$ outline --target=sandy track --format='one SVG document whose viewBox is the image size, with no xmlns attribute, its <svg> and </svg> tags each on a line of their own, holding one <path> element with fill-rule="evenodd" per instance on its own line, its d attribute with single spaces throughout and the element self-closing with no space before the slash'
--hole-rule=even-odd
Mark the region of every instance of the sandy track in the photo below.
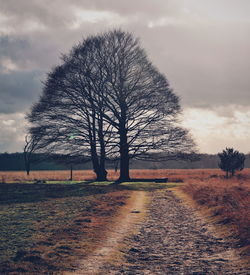
<svg viewBox="0 0 250 275">
<path fill-rule="evenodd" d="M 153 192 L 149 215 L 143 224 L 138 234 L 134 235 L 127 243 L 129 248 L 123 260 L 123 263 L 119 266 L 106 263 L 99 270 L 101 274 L 122 274 L 126 275 L 143 274 L 150 274 L 148 275 L 159 274 L 166 275 L 170 274 L 179 275 L 183 274 L 188 275 L 203 275 L 207 274 L 222 275 L 226 274 L 237 275 L 250 274 L 250 269 L 242 266 L 237 257 L 231 243 L 221 238 L 216 237 L 211 233 L 209 225 L 189 207 L 184 205 L 171 191 L 166 190 L 159 192 Z"/>
<path fill-rule="evenodd" d="M 146 193 L 141 191 L 133 191 L 131 196 L 127 204 L 123 206 L 116 219 L 112 222 L 110 227 L 105 231 L 106 239 L 94 250 L 92 254 L 88 257 L 79 262 L 79 267 L 77 271 L 71 272 L 64 272 L 63 275 L 76 275 L 80 274 L 85 275 L 93 275 L 101 273 L 101 274 L 109 274 L 107 272 L 102 273 L 101 270 L 109 260 L 109 259 L 115 255 L 121 245 L 122 246 L 124 238 L 133 232 L 135 227 L 142 219 L 145 213 L 146 197 Z"/>
</svg>

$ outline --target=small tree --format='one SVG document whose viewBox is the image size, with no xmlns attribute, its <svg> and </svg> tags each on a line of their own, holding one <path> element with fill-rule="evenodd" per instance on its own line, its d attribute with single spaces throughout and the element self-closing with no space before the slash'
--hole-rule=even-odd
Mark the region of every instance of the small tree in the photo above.
<svg viewBox="0 0 250 275">
<path fill-rule="evenodd" d="M 235 175 L 235 171 L 238 170 L 240 171 L 244 169 L 244 167 L 245 155 L 236 150 L 235 150 L 232 148 L 226 148 L 222 153 L 218 153 L 219 159 L 220 157 L 220 161 L 218 164 L 220 168 L 221 169 L 226 172 L 226 178 L 229 178 L 229 173 L 233 176 Z"/>
<path fill-rule="evenodd" d="M 40 140 L 38 136 L 32 136 L 28 134 L 25 137 L 25 144 L 23 152 L 25 168 L 26 172 L 26 173 L 29 177 L 31 162 L 35 162 L 34 155 L 35 151 L 37 150 L 38 146 Z"/>
</svg>

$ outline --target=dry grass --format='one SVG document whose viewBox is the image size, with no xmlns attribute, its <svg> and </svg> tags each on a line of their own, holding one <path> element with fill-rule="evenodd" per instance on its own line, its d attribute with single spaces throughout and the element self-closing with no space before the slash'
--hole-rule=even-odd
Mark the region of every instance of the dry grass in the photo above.
<svg viewBox="0 0 250 275">
<path fill-rule="evenodd" d="M 105 237 L 105 231 L 108 226 L 116 216 L 121 206 L 126 204 L 131 192 L 114 186 L 89 186 L 78 184 L 74 184 L 70 185 L 66 184 L 41 184 L 37 185 L 31 184 L 4 184 L 0 186 L 1 195 L 0 206 L 1 219 L 0 224 L 1 229 L 0 236 L 0 270 L 0 274 L 21 274 L 25 273 L 34 274 L 46 274 L 59 273 L 63 270 L 74 270 L 76 261 L 85 256 L 97 246 Z"/>
<path fill-rule="evenodd" d="M 55 180 L 56 181 L 65 181 L 69 179 L 70 177 L 70 171 L 65 170 L 61 171 L 62 170 L 58 171 L 54 170 L 56 171 L 31 171 L 29 176 L 26 175 L 26 172 L 22 171 L 1 171 L 0 174 L 0 181 L 9 182 L 17 182 L 32 181 L 41 179 L 42 180 L 51 181 Z M 77 170 L 73 172 L 74 180 L 77 181 L 90 180 L 94 179 L 95 176 L 92 170 Z"/>
<path fill-rule="evenodd" d="M 246 169 L 231 179 L 226 180 L 222 171 L 218 169 L 195 169 L 191 170 L 179 169 L 164 169 L 160 170 L 131 170 L 131 178 L 140 179 L 168 178 L 170 182 L 183 182 L 182 190 L 187 194 L 204 209 L 209 209 L 212 214 L 220 224 L 226 225 L 233 233 L 233 237 L 237 238 L 242 250 L 246 255 L 250 255 L 250 169 Z M 2 177 L 5 182 L 23 182 L 36 179 L 51 180 L 67 180 L 69 177 L 69 171 L 32 171 L 28 178 L 24 172 L 0 172 L 0 182 Z M 79 181 L 94 179 L 95 176 L 93 172 L 89 170 L 74 171 L 74 180 Z M 108 177 L 111 181 L 117 179 L 119 174 L 113 171 L 108 171 Z"/>
<path fill-rule="evenodd" d="M 146 169 L 135 170 L 132 169 L 130 173 L 132 178 L 138 179 L 139 178 L 145 179 L 164 178 L 169 178 L 169 181 L 189 181 L 190 179 L 200 181 L 206 180 L 208 178 L 212 179 L 211 176 L 215 175 L 222 176 L 223 174 L 222 170 L 216 169 L 158 169 L 154 170 Z M 70 171 L 64 170 L 58 171 L 32 171 L 28 177 L 24 171 L 0 171 L 0 181 L 10 182 L 31 181 L 36 180 L 34 179 L 53 180 L 64 181 L 69 179 L 70 175 Z M 75 170 L 73 173 L 73 178 L 75 181 L 92 180 L 96 177 L 92 170 Z M 115 172 L 114 170 L 108 170 L 108 178 L 113 181 L 119 177 L 119 172 Z M 250 169 L 246 169 L 240 174 L 246 175 L 250 174 Z"/>
<path fill-rule="evenodd" d="M 238 241 L 236 242 L 240 245 L 242 254 L 250 256 L 250 173 L 249 168 L 235 177 L 227 180 L 222 176 L 215 173 L 208 173 L 200 174 L 200 176 L 190 177 L 184 181 L 189 182 L 180 188 L 187 194 L 203 209 L 208 209 L 211 216 L 215 218 L 217 224 L 226 226 L 232 237 Z"/>
</svg>

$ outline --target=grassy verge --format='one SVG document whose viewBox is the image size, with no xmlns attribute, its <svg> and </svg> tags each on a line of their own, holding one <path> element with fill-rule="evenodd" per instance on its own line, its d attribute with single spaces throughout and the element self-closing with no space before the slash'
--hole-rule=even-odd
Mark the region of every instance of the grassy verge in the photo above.
<svg viewBox="0 0 250 275">
<path fill-rule="evenodd" d="M 201 209 L 208 210 L 215 223 L 223 227 L 223 226 L 227 228 L 227 232 L 230 232 L 230 236 L 237 240 L 237 242 L 241 248 L 241 255 L 250 256 L 250 188 L 249 184 L 237 183 L 236 181 L 232 186 L 224 179 L 217 179 L 217 183 L 201 183 L 203 184 L 192 183 L 181 186 L 181 190 L 195 201 Z"/>
<path fill-rule="evenodd" d="M 146 182 L 125 182 L 120 185 L 123 186 L 130 190 L 147 191 L 152 191 L 157 189 L 161 189 L 170 188 L 182 185 L 182 183 L 174 183 L 170 182 L 164 183 Z"/>
<path fill-rule="evenodd" d="M 1 229 L 0 236 L 0 274 L 18 274 L 22 273 L 37 274 L 50 274 L 64 270 L 74 270 L 76 260 L 86 255 L 94 247 L 97 240 L 101 240 L 104 236 L 103 230 L 121 206 L 125 204 L 129 196 L 130 192 L 121 187 L 113 186 L 87 186 L 83 184 L 5 184 L 0 186 L 1 201 L 0 208 L 1 219 L 0 224 Z"/>
</svg>

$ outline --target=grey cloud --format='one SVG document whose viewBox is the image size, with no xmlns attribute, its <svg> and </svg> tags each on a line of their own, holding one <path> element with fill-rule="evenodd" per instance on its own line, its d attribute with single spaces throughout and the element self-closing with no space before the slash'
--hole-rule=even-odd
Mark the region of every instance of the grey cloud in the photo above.
<svg viewBox="0 0 250 275">
<path fill-rule="evenodd" d="M 183 0 L 179 1 L 173 0 L 142 0 L 130 1 L 104 0 L 75 0 L 67 1 L 69 0 L 37 1 L 33 1 L 19 0 L 18 2 L 14 0 L 1 0 L 1 11 L 10 16 L 15 17 L 11 20 L 30 19 L 28 18 L 36 19 L 46 25 L 51 25 L 54 27 L 58 26 L 57 23 L 65 23 L 72 15 L 72 8 L 95 10 L 106 10 L 116 12 L 124 15 L 133 14 L 147 14 L 160 16 L 158 14 L 175 14 L 180 11 Z"/>
<path fill-rule="evenodd" d="M 27 125 L 24 119 L 25 114 L 21 113 L 16 113 L 12 114 L 0 114 L 0 127 L 1 131 L 0 140 L 0 152 L 21 152 L 24 144 L 24 138 L 26 130 Z"/>
<path fill-rule="evenodd" d="M 250 100 L 250 82 L 249 80 L 250 62 L 249 43 L 250 45 L 249 25 L 240 26 L 233 31 L 228 28 L 223 27 L 215 29 L 213 27 L 201 26 L 190 29 L 182 26 L 171 26 L 155 28 L 145 37 L 144 41 L 148 42 L 151 38 L 154 41 L 159 41 L 159 43 L 147 43 L 148 51 L 152 59 L 156 63 L 160 70 L 164 72 L 175 90 L 182 98 L 182 103 L 189 106 L 216 105 L 226 105 L 230 103 L 241 104 L 249 104 Z M 164 37 L 160 36 L 164 33 Z"/>
<path fill-rule="evenodd" d="M 28 58 L 30 53 L 32 50 L 32 48 L 28 40 L 23 37 L 24 38 L 13 37 L 5 35 L 5 36 L 0 37 L 0 72 L 5 71 L 5 67 L 4 60 L 8 59 L 12 61 L 15 65 L 20 67 L 20 69 L 25 70 L 31 60 L 32 59 Z"/>
<path fill-rule="evenodd" d="M 62 27 L 67 20 L 71 16 L 70 9 L 67 8 L 70 4 L 65 1 L 58 1 L 60 0 L 50 1 L 45 0 L 43 1 L 34 1 L 18 0 L 20 1 L 10 0 L 6 1 L 4 0 L 0 0 L 1 8 L 1 13 L 9 17 L 8 23 L 12 26 L 17 23 L 21 25 L 16 25 L 16 27 L 22 26 L 25 21 L 31 20 L 49 27 L 50 26 L 54 28 L 58 27 Z"/>
<path fill-rule="evenodd" d="M 12 61 L 17 65 L 17 70 L 23 71 L 36 70 L 46 70 L 54 63 L 58 62 L 58 56 L 61 54 L 58 51 L 58 45 L 56 44 L 57 40 L 55 36 L 50 33 L 44 34 L 35 34 L 30 37 L 26 35 L 16 37 L 11 35 L 7 36 L 0 36 L 0 72 L 4 70 L 4 59 L 8 58 Z M 62 41 L 59 42 L 62 44 Z"/>
<path fill-rule="evenodd" d="M 175 92 L 181 97 L 184 109 L 198 107 L 219 112 L 219 116 L 228 117 L 232 116 L 229 105 L 234 104 L 243 109 L 250 105 L 250 83 L 249 79 L 250 63 L 250 54 L 249 50 L 250 40 L 250 0 L 244 0 L 210 0 L 145 0 L 124 1 L 110 0 L 45 0 L 41 1 L 31 0 L 0 0 L 0 20 L 4 16 L 0 26 L 0 113 L 26 112 L 33 102 L 37 100 L 42 88 L 40 80 L 44 79 L 45 73 L 60 62 L 60 54 L 68 52 L 72 46 L 88 35 L 105 31 L 113 27 L 119 27 L 132 32 L 141 39 L 141 44 L 146 50 L 151 60 L 168 79 Z M 73 10 L 94 10 L 102 12 L 109 12 L 110 18 L 89 22 L 82 20 L 78 28 L 71 28 L 76 18 Z M 117 14 L 121 22 L 115 22 Z"/>
<path fill-rule="evenodd" d="M 249 47 L 250 42 L 248 22 L 238 22 L 220 23 L 212 20 L 207 24 L 203 22 L 192 22 L 192 13 L 201 11 L 202 5 L 194 5 L 194 1 L 190 1 L 190 7 L 196 7 L 189 13 L 185 12 L 185 1 L 149 1 L 139 0 L 130 5 L 128 3 L 113 0 L 107 1 L 66 1 L 60 0 L 51 2 L 45 1 L 19 1 L 15 3 L 3 1 L 3 11 L 11 16 L 12 20 L 20 21 L 29 18 L 35 18 L 42 23 L 48 26 L 48 30 L 31 33 L 13 34 L 0 40 L 1 45 L 0 58 L 8 56 L 22 69 L 31 70 L 42 70 L 47 71 L 53 66 L 59 63 L 60 53 L 67 53 L 72 46 L 88 34 L 98 33 L 100 31 L 108 29 L 104 22 L 89 23 L 84 21 L 78 29 L 71 30 L 63 23 L 72 21 L 74 17 L 71 10 L 73 6 L 84 9 L 108 10 L 119 13 L 126 18 L 133 13 L 139 15 L 136 22 L 127 21 L 121 27 L 126 30 L 132 31 L 137 36 L 141 37 L 142 46 L 146 48 L 152 61 L 167 77 L 175 91 L 181 96 L 183 104 L 189 106 L 211 106 L 215 104 L 226 104 L 234 101 L 238 104 L 248 104 L 250 97 L 248 76 L 250 60 Z M 184 23 L 159 26 L 149 29 L 148 24 L 153 17 L 158 18 L 170 15 L 179 19 L 183 17 Z M 231 0 L 228 8 L 235 6 Z M 203 1 L 206 6 L 214 6 Z M 227 2 L 222 1 L 220 8 Z"/>
<path fill-rule="evenodd" d="M 1 12 L 9 17 L 8 22 L 9 26 L 15 24 L 16 28 L 23 25 L 24 21 L 31 20 L 53 29 L 65 27 L 70 22 L 74 19 L 73 8 L 80 10 L 88 10 L 111 11 L 126 17 L 133 15 L 145 15 L 148 19 L 159 18 L 163 16 L 168 17 L 186 18 L 191 17 L 206 17 L 210 19 L 210 21 L 220 18 L 220 20 L 238 20 L 240 19 L 249 21 L 249 14 L 250 4 L 248 0 L 242 0 L 238 1 L 232 0 L 223 0 L 217 1 L 213 0 L 209 1 L 205 0 L 187 0 L 144 0 L 128 1 L 106 0 L 55 0 L 51 1 L 47 0 L 40 1 L 14 0 L 0 0 Z"/>
<path fill-rule="evenodd" d="M 47 26 L 47 30 L 31 33 L 13 34 L 0 40 L 0 58 L 8 57 L 22 69 L 31 70 L 42 70 L 47 71 L 53 66 L 59 63 L 60 53 L 65 53 L 78 41 L 88 34 L 107 29 L 104 22 L 91 23 L 83 22 L 80 28 L 71 31 L 65 22 L 69 23 L 75 18 L 71 8 L 113 11 L 120 14 L 126 19 L 133 14 L 138 16 L 136 22 L 126 22 L 121 26 L 126 30 L 133 31 L 135 35 L 141 37 L 142 46 L 146 48 L 153 62 L 167 77 L 175 91 L 182 97 L 183 104 L 189 106 L 204 106 L 216 104 L 226 104 L 234 101 L 238 104 L 247 104 L 250 98 L 248 77 L 249 67 L 249 46 L 250 42 L 249 31 L 249 22 L 219 22 L 211 20 L 208 25 L 193 16 L 197 13 L 205 16 L 204 11 L 210 12 L 215 3 L 203 1 L 198 4 L 193 0 L 187 5 L 184 0 L 176 1 L 152 1 L 137 0 L 130 4 L 126 2 L 113 0 L 105 1 L 95 1 L 91 0 L 75 1 L 56 0 L 51 2 L 45 1 L 0 1 L 2 10 L 16 25 L 30 18 L 36 20 L 42 24 Z M 184 23 L 166 25 L 149 28 L 148 24 L 152 18 L 160 18 L 170 16 L 177 19 L 183 18 Z M 215 13 L 223 13 L 222 8 L 227 6 L 227 10 L 230 14 L 236 6 L 234 1 L 223 1 L 216 5 Z M 246 5 L 247 1 L 241 1 Z M 206 9 L 201 5 L 205 5 Z"/>
<path fill-rule="evenodd" d="M 37 72 L 31 71 L 33 72 L 14 72 L 6 74 L 0 74 L 0 113 L 13 113 L 26 110 L 31 104 L 33 102 L 38 99 L 38 97 L 41 92 L 41 87 L 42 85 L 40 80 L 43 78 L 43 73 Z"/>
<path fill-rule="evenodd" d="M 5 35 L 5 36 L 0 37 L 0 54 L 1 56 L 6 55 L 4 56 L 11 54 L 15 59 L 25 50 L 29 49 L 30 47 L 29 43 L 27 40 L 19 38 L 16 38 Z"/>
</svg>

